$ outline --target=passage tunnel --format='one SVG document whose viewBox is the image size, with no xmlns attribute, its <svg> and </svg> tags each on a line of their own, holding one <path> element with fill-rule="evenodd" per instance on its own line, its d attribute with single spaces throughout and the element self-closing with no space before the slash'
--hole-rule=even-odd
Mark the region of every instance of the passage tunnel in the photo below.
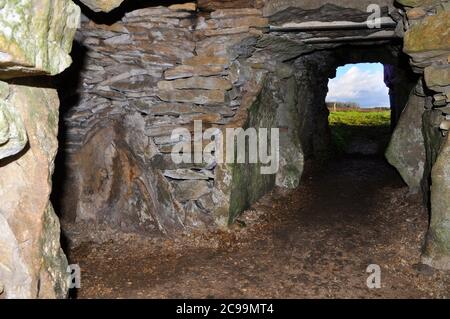
<svg viewBox="0 0 450 319">
<path fill-rule="evenodd" d="M 24 7 L 8 0 L 0 10 L 0 38 L 6 42 L 0 48 L 0 198 L 0 298 L 310 298 L 401 298 L 448 297 L 450 260 L 449 144 L 448 7 L 444 1 L 413 5 L 406 1 L 297 1 L 293 0 L 161 1 L 38 1 L 24 1 Z M 331 100 L 329 83 L 340 66 L 375 62 L 396 75 L 389 83 L 390 105 L 369 105 L 392 109 L 372 110 L 345 105 L 346 100 Z M 368 290 L 366 267 L 376 264 L 387 273 L 380 289 Z M 385 117 L 377 127 L 344 123 L 354 111 L 355 121 Z M 76 288 L 68 266 L 80 270 L 83 285 Z M 348 88 L 363 86 L 355 79 L 347 83 Z M 376 89 L 367 81 L 367 95 Z"/>
</svg>

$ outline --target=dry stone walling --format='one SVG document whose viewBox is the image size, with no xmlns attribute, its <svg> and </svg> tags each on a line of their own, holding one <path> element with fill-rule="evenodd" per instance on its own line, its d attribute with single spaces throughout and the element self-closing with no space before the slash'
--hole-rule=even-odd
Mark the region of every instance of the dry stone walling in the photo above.
<svg viewBox="0 0 450 319">
<path fill-rule="evenodd" d="M 404 37 L 404 52 L 411 56 L 411 64 L 416 72 L 422 75 L 422 80 L 411 97 L 407 111 L 403 115 L 403 125 L 399 125 L 392 140 L 392 149 L 388 151 L 388 158 L 398 169 L 410 187 L 415 188 L 421 185 L 427 194 L 431 189 L 431 220 L 425 250 L 422 261 L 436 268 L 450 269 L 450 198 L 449 194 L 450 178 L 449 135 L 450 69 L 450 1 L 414 1 L 402 0 L 398 2 L 406 7 L 406 13 L 404 17 L 404 24 L 407 30 Z M 398 139 L 406 140 L 402 147 L 398 147 Z M 415 146 L 406 144 L 414 141 Z M 423 139 L 425 148 L 421 146 Z M 424 176 L 419 175 L 423 170 Z M 411 162 L 412 157 L 417 160 Z M 395 149 L 399 152 L 394 155 Z M 431 182 L 428 180 L 431 173 Z M 404 135 L 409 132 L 408 136 Z"/>
<path fill-rule="evenodd" d="M 165 7 L 150 7 L 130 12 L 114 24 L 103 25 L 84 18 L 77 38 L 84 55 L 78 90 L 71 93 L 80 99 L 65 115 L 67 130 L 66 142 L 68 178 L 64 189 L 63 214 L 69 221 L 105 224 L 127 231 L 150 232 L 156 230 L 169 233 L 182 229 L 224 227 L 244 209 L 274 186 L 297 187 L 301 175 L 304 158 L 326 154 L 328 137 L 327 112 L 324 102 L 327 81 L 337 66 L 354 62 L 382 62 L 397 65 L 399 72 L 404 72 L 397 86 L 404 104 L 412 88 L 422 89 L 408 72 L 409 66 L 400 65 L 401 48 L 396 41 L 410 25 L 403 20 L 404 11 L 395 9 L 392 2 L 380 0 L 383 29 L 351 28 L 323 30 L 331 24 L 365 24 L 369 14 L 365 10 L 371 2 L 347 2 L 340 6 L 340 1 L 254 1 L 246 2 L 228 1 L 223 3 L 203 2 Z M 214 127 L 224 130 L 228 127 L 281 127 L 280 170 L 276 176 L 261 176 L 256 165 L 200 164 L 174 164 L 170 156 L 174 143 L 170 138 L 173 129 L 183 127 L 193 131 L 193 120 L 203 120 L 203 129 Z M 422 113 L 425 97 L 419 98 L 412 94 L 388 153 L 404 159 L 396 162 L 392 156 L 387 156 L 399 170 L 412 190 L 426 189 L 426 166 L 432 163 L 426 159 L 426 144 L 411 126 L 422 127 Z M 430 15 L 438 4 L 427 9 Z M 403 172 L 413 172 L 411 177 Z"/>
<path fill-rule="evenodd" d="M 244 209 L 274 186 L 297 187 L 301 176 L 304 158 L 319 153 L 327 137 L 326 114 L 323 102 L 326 86 L 325 74 L 344 61 L 337 52 L 346 43 L 359 48 L 381 46 L 391 55 L 399 54 L 397 48 L 390 45 L 397 36 L 405 36 L 405 53 L 411 56 L 414 70 L 424 76 L 414 90 L 392 142 L 388 157 L 413 190 L 429 191 L 428 176 L 432 177 L 431 200 L 431 223 L 424 260 L 435 267 L 449 268 L 450 234 L 448 111 L 449 94 L 448 59 L 450 50 L 448 1 L 400 1 L 405 10 L 394 9 L 392 1 L 340 1 L 250 0 L 205 1 L 194 3 L 146 8 L 129 12 L 114 24 L 106 25 L 84 18 L 77 34 L 76 60 L 71 71 L 58 79 L 64 112 L 64 143 L 66 179 L 62 189 L 61 215 L 72 222 L 105 223 L 117 229 L 128 231 L 173 233 L 183 229 L 225 227 Z M 48 201 L 56 146 L 58 103 L 56 92 L 40 82 L 11 80 L 0 85 L 0 191 L 2 202 L 0 209 L 0 285 L 5 297 L 65 297 L 67 290 L 66 260 L 60 249 L 58 221 Z M 69 1 L 24 1 L 19 11 L 15 1 L 7 1 L 0 11 L 0 74 L 3 79 L 34 75 L 55 75 L 69 66 L 73 34 L 78 23 L 79 9 Z M 252 127 L 280 128 L 280 169 L 276 175 L 260 175 L 258 165 L 207 164 L 203 163 L 175 165 L 169 156 L 173 146 L 170 136 L 173 129 L 183 127 L 193 132 L 193 120 L 202 120 L 203 128 Z M 317 30 L 318 25 L 364 23 L 369 15 L 365 9 L 373 2 L 380 4 L 386 29 Z M 111 11 L 123 1 L 84 0 L 85 4 L 94 11 Z M 80 82 L 71 89 L 63 86 L 78 78 Z M 318 87 L 324 96 L 311 95 Z M 373 59 L 363 54 L 353 59 Z M 392 27 L 389 11 L 396 21 Z"/>
</svg>

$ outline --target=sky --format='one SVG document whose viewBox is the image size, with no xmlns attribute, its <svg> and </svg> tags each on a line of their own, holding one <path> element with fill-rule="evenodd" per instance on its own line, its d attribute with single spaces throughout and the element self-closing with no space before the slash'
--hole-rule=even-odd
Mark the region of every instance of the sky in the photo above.
<svg viewBox="0 0 450 319">
<path fill-rule="evenodd" d="M 329 90 L 327 98 L 327 102 L 335 101 L 340 102 L 356 102 L 362 107 L 389 107 L 389 101 L 388 90 L 383 81 L 384 77 L 383 66 L 381 63 L 361 63 L 357 64 L 349 64 L 338 68 L 336 78 L 330 80 L 328 86 Z"/>
</svg>

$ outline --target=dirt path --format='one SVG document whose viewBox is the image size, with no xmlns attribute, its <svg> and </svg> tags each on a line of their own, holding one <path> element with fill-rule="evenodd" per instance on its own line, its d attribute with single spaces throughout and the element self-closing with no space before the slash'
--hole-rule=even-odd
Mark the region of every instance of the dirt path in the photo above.
<svg viewBox="0 0 450 319">
<path fill-rule="evenodd" d="M 341 159 L 323 170 L 313 169 L 306 173 L 301 188 L 283 195 L 278 191 L 269 194 L 241 217 L 242 228 L 236 226 L 231 232 L 185 237 L 174 240 L 146 239 L 136 236 L 117 235 L 115 240 L 106 240 L 102 243 L 87 243 L 79 245 L 70 255 L 71 262 L 80 264 L 82 271 L 82 288 L 75 294 L 79 298 L 316 298 L 401 298 L 450 297 L 450 273 L 439 272 L 418 264 L 428 218 L 427 213 L 416 198 L 409 196 L 397 173 L 381 159 L 373 157 Z M 368 289 L 366 284 L 368 264 L 378 264 L 382 271 L 382 289 Z"/>
</svg>

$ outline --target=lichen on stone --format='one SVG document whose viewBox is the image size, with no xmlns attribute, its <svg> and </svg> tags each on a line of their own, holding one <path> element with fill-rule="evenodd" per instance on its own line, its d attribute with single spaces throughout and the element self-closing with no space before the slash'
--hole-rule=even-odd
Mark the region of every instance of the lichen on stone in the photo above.
<svg viewBox="0 0 450 319">
<path fill-rule="evenodd" d="M 7 84 L 3 82 L 0 82 L 0 160 L 17 154 L 24 149 L 28 141 L 26 131 L 20 115 L 16 111 L 14 107 L 7 99 L 9 93 L 9 89 Z"/>
<path fill-rule="evenodd" d="M 0 4 L 0 78 L 4 79 L 37 74 L 47 74 L 54 75 L 60 73 L 68 67 L 72 61 L 69 55 L 76 30 L 79 24 L 80 10 L 71 0 L 42 0 L 38 1 L 28 0 L 2 0 Z"/>
</svg>

